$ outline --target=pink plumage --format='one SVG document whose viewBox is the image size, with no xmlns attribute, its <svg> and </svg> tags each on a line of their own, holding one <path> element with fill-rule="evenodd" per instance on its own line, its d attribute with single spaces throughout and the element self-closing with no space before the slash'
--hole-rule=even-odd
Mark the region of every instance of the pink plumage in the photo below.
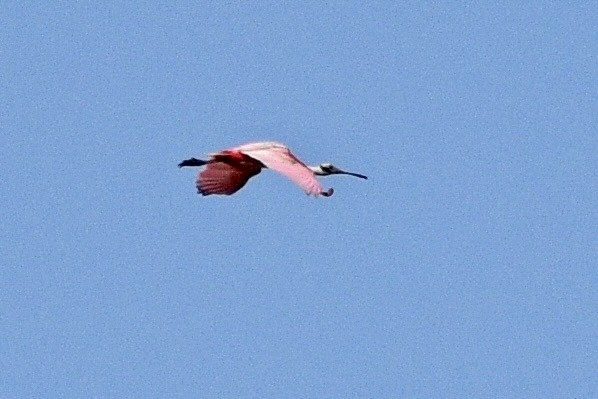
<svg viewBox="0 0 598 399">
<path fill-rule="evenodd" d="M 244 145 L 233 149 L 260 162 L 266 167 L 280 173 L 288 178 L 300 187 L 306 194 L 310 195 L 317 196 L 323 193 L 323 187 L 315 176 L 313 171 L 308 168 L 305 164 L 292 154 L 288 148 L 281 144 L 270 142 L 260 143 Z"/>
<path fill-rule="evenodd" d="M 189 166 L 207 166 L 204 170 L 199 173 L 196 182 L 198 193 L 204 195 L 230 195 L 236 192 L 244 186 L 250 178 L 260 173 L 263 168 L 272 169 L 287 177 L 302 189 L 306 194 L 314 196 L 331 196 L 334 192 L 332 188 L 325 191 L 317 179 L 316 174 L 324 176 L 332 174 L 347 174 L 362 178 L 368 178 L 362 175 L 343 171 L 330 164 L 323 164 L 319 166 L 308 166 L 291 153 L 287 147 L 279 143 L 273 142 L 258 142 L 247 144 L 210 154 L 210 158 L 205 161 L 193 158 L 181 162 L 178 167 Z"/>
</svg>

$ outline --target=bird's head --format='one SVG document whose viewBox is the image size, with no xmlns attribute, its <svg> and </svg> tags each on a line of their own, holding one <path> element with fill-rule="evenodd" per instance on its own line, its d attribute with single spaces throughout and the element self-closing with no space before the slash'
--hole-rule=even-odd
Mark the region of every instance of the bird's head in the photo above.
<svg viewBox="0 0 598 399">
<path fill-rule="evenodd" d="M 316 171 L 316 174 L 323 176 L 325 176 L 335 174 L 342 174 L 349 175 L 364 179 L 367 179 L 367 177 L 363 175 L 355 173 L 344 171 L 336 167 L 330 163 L 323 163 L 319 165 L 319 171 Z"/>
<path fill-rule="evenodd" d="M 323 172 L 326 174 L 333 174 L 337 168 L 333 165 L 330 163 L 323 163 L 319 165 L 319 166 L 322 172 Z"/>
</svg>

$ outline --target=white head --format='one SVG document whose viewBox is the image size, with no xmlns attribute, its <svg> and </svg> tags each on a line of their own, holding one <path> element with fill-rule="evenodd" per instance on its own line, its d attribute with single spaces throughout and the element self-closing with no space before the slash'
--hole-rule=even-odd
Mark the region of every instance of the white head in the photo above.
<svg viewBox="0 0 598 399">
<path fill-rule="evenodd" d="M 314 174 L 321 176 L 326 176 L 336 174 L 342 174 L 349 175 L 364 179 L 368 179 L 365 175 L 349 172 L 344 171 L 336 167 L 330 163 L 323 163 L 318 166 L 309 168 L 314 172 Z"/>
</svg>

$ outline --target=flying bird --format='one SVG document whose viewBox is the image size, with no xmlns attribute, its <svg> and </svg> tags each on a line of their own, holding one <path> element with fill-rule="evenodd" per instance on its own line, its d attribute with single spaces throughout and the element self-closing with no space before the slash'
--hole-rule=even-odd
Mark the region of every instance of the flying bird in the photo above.
<svg viewBox="0 0 598 399">
<path fill-rule="evenodd" d="M 337 174 L 351 175 L 363 179 L 368 179 L 363 175 L 344 171 L 329 163 L 323 163 L 317 166 L 308 166 L 292 154 L 285 145 L 274 142 L 257 142 L 247 144 L 210 154 L 208 160 L 202 160 L 194 158 L 185 160 L 178 164 L 179 167 L 196 167 L 207 166 L 197 175 L 196 184 L 198 194 L 207 195 L 229 195 L 233 194 L 242 188 L 250 178 L 260 173 L 263 168 L 272 169 L 287 177 L 302 189 L 307 195 L 330 197 L 334 191 L 332 187 L 325 191 L 315 176 L 325 176 Z"/>
</svg>

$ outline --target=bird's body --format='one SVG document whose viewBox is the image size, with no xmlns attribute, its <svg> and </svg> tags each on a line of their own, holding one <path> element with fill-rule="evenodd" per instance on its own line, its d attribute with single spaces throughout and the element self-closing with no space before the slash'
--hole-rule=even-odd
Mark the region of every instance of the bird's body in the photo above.
<svg viewBox="0 0 598 399">
<path fill-rule="evenodd" d="M 362 178 L 368 178 L 362 175 L 342 171 L 329 164 L 323 164 L 315 167 L 307 166 L 290 152 L 288 148 L 282 144 L 274 142 L 255 142 L 209 154 L 210 158 L 206 161 L 191 158 L 180 163 L 178 167 L 191 166 L 207 166 L 204 170 L 199 173 L 196 182 L 197 192 L 205 196 L 215 194 L 230 195 L 242 188 L 250 178 L 260 173 L 263 168 L 267 168 L 277 171 L 291 180 L 304 190 L 306 194 L 316 196 L 330 196 L 334 193 L 332 188 L 325 191 L 320 183 L 316 178 L 316 174 L 323 176 L 333 174 L 347 174 Z"/>
</svg>

